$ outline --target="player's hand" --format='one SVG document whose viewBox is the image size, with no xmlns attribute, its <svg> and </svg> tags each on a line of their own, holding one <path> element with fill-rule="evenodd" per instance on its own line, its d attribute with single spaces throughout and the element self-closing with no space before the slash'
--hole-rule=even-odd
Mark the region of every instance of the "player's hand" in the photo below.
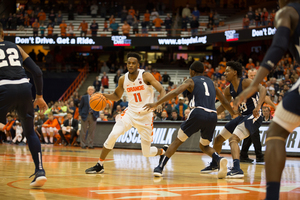
<svg viewBox="0 0 300 200">
<path fill-rule="evenodd" d="M 39 97 L 37 96 L 34 102 L 34 107 L 38 106 L 41 113 L 44 113 L 48 108 L 48 107 L 42 96 Z"/>
<path fill-rule="evenodd" d="M 233 106 L 236 110 L 237 108 L 242 102 L 246 102 L 247 99 L 251 96 L 257 91 L 258 87 L 256 87 L 251 85 L 248 87 L 239 94 L 235 99 L 233 103 Z"/>
<path fill-rule="evenodd" d="M 253 115 L 255 118 L 259 117 L 259 113 L 260 109 L 261 108 L 257 107 L 253 110 Z"/>
<path fill-rule="evenodd" d="M 144 110 L 148 111 L 153 110 L 158 106 L 156 103 L 150 103 L 146 104 L 143 106 Z"/>
<path fill-rule="evenodd" d="M 162 112 L 162 105 L 158 105 L 156 109 L 157 112 L 160 113 Z"/>
</svg>

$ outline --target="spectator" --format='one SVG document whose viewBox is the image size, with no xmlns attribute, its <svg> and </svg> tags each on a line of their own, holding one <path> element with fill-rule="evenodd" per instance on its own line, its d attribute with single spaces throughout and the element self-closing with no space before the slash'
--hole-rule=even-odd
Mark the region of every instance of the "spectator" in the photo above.
<svg viewBox="0 0 300 200">
<path fill-rule="evenodd" d="M 11 22 L 13 17 L 12 13 L 10 13 L 7 19 L 7 29 L 11 29 Z M 29 24 L 33 25 L 32 24 L 34 21 L 34 19 L 32 23 Z"/>
<path fill-rule="evenodd" d="M 42 23 L 40 27 L 41 37 L 44 37 L 45 36 L 45 32 L 46 28 L 44 25 L 44 23 Z"/>
<path fill-rule="evenodd" d="M 102 68 L 101 66 L 101 73 L 105 73 L 103 72 L 108 73 L 110 69 L 109 68 L 104 61 Z"/>
<path fill-rule="evenodd" d="M 155 27 L 155 31 L 161 31 L 161 24 L 162 24 L 165 22 L 161 19 L 160 18 L 158 14 L 157 17 L 152 21 Z"/>
<path fill-rule="evenodd" d="M 153 112 L 153 121 L 162 121 L 162 120 L 159 116 L 158 117 L 156 112 Z"/>
<path fill-rule="evenodd" d="M 97 36 L 98 26 L 98 22 L 97 24 L 95 20 L 94 19 L 91 25 L 90 24 L 90 29 L 93 37 L 96 37 Z"/>
<path fill-rule="evenodd" d="M 39 23 L 41 24 L 45 22 L 46 18 L 46 14 L 42 8 L 41 10 L 38 14 L 37 16 L 39 19 Z"/>
<path fill-rule="evenodd" d="M 45 66 L 47 70 L 51 69 L 52 68 L 52 64 L 54 59 L 51 53 L 50 54 L 50 50 L 45 57 Z"/>
<path fill-rule="evenodd" d="M 55 21 L 56 15 L 54 12 L 53 8 L 50 12 L 50 15 L 49 13 L 48 19 L 52 21 L 53 23 Z"/>
<path fill-rule="evenodd" d="M 25 12 L 29 15 L 31 15 L 33 12 L 32 8 L 33 7 L 29 6 L 27 11 Z"/>
<path fill-rule="evenodd" d="M 209 64 L 207 70 L 206 68 L 205 73 L 210 79 L 211 77 L 214 73 L 214 67 L 213 69 L 211 64 Z"/>
<path fill-rule="evenodd" d="M 130 26 L 131 26 L 133 22 L 134 19 L 132 15 L 128 14 L 125 21 L 124 20 L 124 24 L 126 20 L 127 22 Z"/>
<path fill-rule="evenodd" d="M 94 3 L 90 6 L 90 10 L 92 18 L 96 18 L 97 16 L 98 9 L 98 5 L 95 3 Z"/>
<path fill-rule="evenodd" d="M 126 36 L 129 37 L 130 27 L 130 25 L 126 22 L 128 21 L 124 21 L 124 23 L 122 27 L 123 36 L 124 35 Z"/>
<path fill-rule="evenodd" d="M 103 112 L 101 113 L 100 114 L 100 121 L 108 121 L 107 117 Z"/>
<path fill-rule="evenodd" d="M 243 19 L 243 29 L 248 29 L 249 27 L 250 21 L 247 14 L 246 14 Z"/>
<path fill-rule="evenodd" d="M 101 83 L 101 81 L 99 81 L 99 76 L 96 76 L 96 78 L 94 82 L 93 83 L 94 89 L 95 87 L 95 92 L 96 92 L 100 91 Z"/>
<path fill-rule="evenodd" d="M 195 15 L 197 22 L 199 20 L 200 14 L 200 13 L 196 6 L 195 6 L 193 11 L 192 14 L 194 17 Z"/>
<path fill-rule="evenodd" d="M 55 23 L 53 21 L 49 20 L 48 19 L 47 29 L 51 24 L 52 29 L 53 28 L 55 27 Z"/>
<path fill-rule="evenodd" d="M 101 81 L 103 88 L 109 88 L 109 80 L 108 75 L 107 77 L 105 70 L 103 73 L 103 77 L 102 75 Z"/>
<path fill-rule="evenodd" d="M 268 12 L 266 8 L 263 8 L 263 11 L 261 17 L 262 24 L 263 26 L 267 26 L 268 24 L 268 16 L 269 16 Z"/>
<path fill-rule="evenodd" d="M 74 27 L 72 23 L 71 22 L 67 28 L 67 35 L 73 37 L 75 36 L 74 31 Z"/>
<path fill-rule="evenodd" d="M 187 3 L 185 8 L 183 8 L 182 13 L 182 17 L 188 17 L 188 19 L 191 15 L 191 11 L 189 7 L 189 3 L 188 5 Z"/>
<path fill-rule="evenodd" d="M 147 26 L 149 26 L 149 22 L 146 21 L 145 16 L 142 22 L 141 21 L 142 30 L 142 34 L 147 34 L 148 33 Z"/>
<path fill-rule="evenodd" d="M 181 96 L 180 98 L 179 96 L 179 101 L 175 108 L 175 109 L 180 117 L 183 118 L 184 116 L 185 111 L 188 107 L 184 102 L 185 100 L 183 96 Z"/>
<path fill-rule="evenodd" d="M 61 31 L 61 35 L 62 37 L 66 37 L 67 23 L 66 25 L 65 20 L 63 20 L 61 24 L 60 23 L 59 27 Z"/>
<path fill-rule="evenodd" d="M 167 32 L 167 36 L 171 36 L 172 26 L 172 19 L 169 13 L 168 12 L 166 19 L 165 17 L 164 25 L 165 23 L 165 28 Z"/>
<path fill-rule="evenodd" d="M 255 21 L 256 27 L 260 26 L 261 24 L 260 25 L 261 20 L 261 16 L 258 10 L 255 10 Z"/>
<path fill-rule="evenodd" d="M 102 18 L 106 18 L 106 7 L 104 3 L 102 3 L 100 10 L 100 15 Z"/>
<path fill-rule="evenodd" d="M 119 70 L 118 69 L 117 73 L 114 78 L 114 83 L 116 84 L 116 88 L 118 86 L 118 82 L 120 77 L 121 77 L 121 71 Z"/>
<path fill-rule="evenodd" d="M 182 120 L 182 117 L 179 116 L 176 110 L 173 110 L 171 114 L 171 120 L 174 121 L 178 121 Z"/>
<path fill-rule="evenodd" d="M 81 148 L 84 149 L 88 146 L 91 149 L 95 148 L 93 146 L 94 136 L 96 125 L 96 121 L 99 116 L 99 112 L 93 111 L 90 107 L 89 102 L 91 95 L 95 92 L 95 88 L 93 86 L 89 86 L 87 90 L 87 94 L 82 96 L 80 103 L 79 109 L 79 113 L 81 117 L 81 133 L 80 131 Z"/>
<path fill-rule="evenodd" d="M 114 15 L 111 15 L 109 19 L 109 23 L 111 24 L 115 22 L 115 20 Z"/>
<path fill-rule="evenodd" d="M 193 19 L 190 23 L 191 30 L 191 34 L 193 37 L 198 35 L 198 31 L 199 23 L 195 16 L 193 16 Z"/>
<path fill-rule="evenodd" d="M 184 116 L 182 120 L 186 121 L 188 118 L 190 113 L 190 109 L 188 107 L 184 112 Z"/>
<path fill-rule="evenodd" d="M 112 34 L 113 35 L 118 35 L 119 24 L 115 22 L 111 24 L 110 23 L 110 27 Z"/>
<path fill-rule="evenodd" d="M 250 25 L 253 25 L 254 23 L 255 13 L 253 11 L 251 6 L 250 5 L 249 10 L 247 13 L 248 17 L 250 21 Z"/>
<path fill-rule="evenodd" d="M 2 23 L 3 29 L 4 30 L 6 30 L 7 18 L 6 20 L 5 14 L 3 14 L 1 19 L 0 20 L 1 25 Z"/>
<path fill-rule="evenodd" d="M 45 143 L 48 144 L 52 144 L 53 146 L 53 138 L 58 132 L 61 128 L 59 123 L 57 119 L 57 118 L 54 117 L 52 112 L 48 113 L 48 119 L 42 126 L 42 132 L 44 139 Z M 50 137 L 48 142 L 48 136 Z"/>
<path fill-rule="evenodd" d="M 139 23 L 140 20 L 140 13 L 138 9 L 135 13 L 134 17 L 136 18 Z"/>
<path fill-rule="evenodd" d="M 189 18 L 185 15 L 183 15 L 182 19 L 182 23 L 181 28 L 183 31 L 187 31 L 187 25 L 189 22 Z"/>
<path fill-rule="evenodd" d="M 146 13 L 144 15 L 144 20 L 143 20 L 147 26 L 150 26 L 150 15 L 149 10 L 146 10 Z"/>
<path fill-rule="evenodd" d="M 171 78 L 168 74 L 166 70 L 162 76 L 162 80 L 163 84 L 169 84 L 169 83 L 171 79 Z"/>
<path fill-rule="evenodd" d="M 38 32 L 40 25 L 41 24 L 39 24 L 37 19 L 34 20 L 36 21 L 32 24 L 33 32 L 33 36 L 38 36 Z"/>
<path fill-rule="evenodd" d="M 78 121 L 77 120 L 73 118 L 73 114 L 70 112 L 67 113 L 67 118 L 63 123 L 60 130 L 58 132 L 62 139 L 65 143 L 64 146 L 70 145 L 75 143 L 77 136 L 78 125 Z M 66 140 L 65 135 L 71 135 L 70 143 Z"/>
<path fill-rule="evenodd" d="M 248 70 L 254 68 L 255 68 L 255 64 L 253 62 L 252 58 L 248 58 L 250 59 L 248 61 L 250 62 L 247 63 L 245 68 Z"/>
<path fill-rule="evenodd" d="M 121 106 L 119 104 L 118 106 L 117 104 L 116 109 L 113 113 L 113 119 L 115 119 L 117 115 L 121 114 L 122 112 Z"/>
<path fill-rule="evenodd" d="M 109 31 L 108 28 L 108 24 L 106 19 L 104 22 L 104 26 L 103 31 Z"/>
<path fill-rule="evenodd" d="M 161 114 L 161 121 L 163 121 L 168 120 L 168 115 L 166 110 L 163 110 Z"/>
<path fill-rule="evenodd" d="M 272 117 L 270 113 L 270 108 L 265 106 L 263 108 L 263 121 L 271 121 Z"/>
<path fill-rule="evenodd" d="M 88 27 L 88 23 L 84 22 L 86 21 L 84 19 L 80 25 L 77 30 L 79 30 L 81 28 L 80 38 L 81 37 L 82 37 L 83 34 L 85 38 L 87 33 Z"/>
<path fill-rule="evenodd" d="M 214 26 L 217 27 L 219 26 L 220 18 L 220 16 L 216 10 L 213 16 Z"/>
<path fill-rule="evenodd" d="M 134 21 L 132 25 L 133 29 L 133 34 L 139 33 L 138 26 L 139 26 L 138 21 L 136 17 L 134 17 Z"/>
<path fill-rule="evenodd" d="M 128 14 L 132 16 L 133 18 L 135 14 L 135 9 L 134 11 L 133 6 L 130 6 L 130 9 L 128 10 Z"/>
<path fill-rule="evenodd" d="M 157 81 L 161 83 L 162 81 L 162 77 L 160 73 L 156 71 L 158 70 L 154 69 L 153 70 L 152 74 Z"/>
<path fill-rule="evenodd" d="M 38 49 L 39 54 L 38 52 L 37 57 L 38 62 L 43 62 L 43 60 L 45 56 L 45 54 L 39 50 Z"/>
<path fill-rule="evenodd" d="M 8 143 L 11 143 L 12 142 L 12 138 L 16 137 L 15 136 L 14 132 L 13 135 L 11 132 L 13 131 L 12 127 L 15 122 L 15 121 L 12 115 L 9 114 L 5 117 L 7 118 L 7 122 L 5 126 L 2 128 L 7 138 L 6 139 Z"/>
<path fill-rule="evenodd" d="M 126 97 L 124 94 L 122 102 L 118 105 L 120 105 L 122 110 L 126 109 L 128 106 L 128 102 Z"/>
<path fill-rule="evenodd" d="M 17 28 L 18 19 L 15 13 L 14 13 L 11 19 L 11 28 L 12 30 L 16 30 Z"/>
<path fill-rule="evenodd" d="M 63 16 L 61 11 L 59 9 L 58 14 L 55 20 L 54 20 L 56 23 L 56 25 L 60 25 L 63 21 Z"/>
<path fill-rule="evenodd" d="M 152 30 L 153 20 L 155 20 L 158 15 L 159 15 L 155 8 L 154 7 L 152 13 L 151 11 L 149 26 L 149 28 L 152 32 L 153 28 Z"/>
<path fill-rule="evenodd" d="M 70 4 L 68 8 L 68 20 L 74 20 L 74 9 L 72 4 Z"/>
<path fill-rule="evenodd" d="M 270 26 L 274 26 L 274 21 L 276 13 L 275 9 L 273 9 L 271 14 L 270 15 Z"/>
<path fill-rule="evenodd" d="M 125 5 L 124 7 L 123 5 L 123 8 L 121 12 L 121 23 L 123 23 L 126 19 L 128 12 Z"/>
</svg>

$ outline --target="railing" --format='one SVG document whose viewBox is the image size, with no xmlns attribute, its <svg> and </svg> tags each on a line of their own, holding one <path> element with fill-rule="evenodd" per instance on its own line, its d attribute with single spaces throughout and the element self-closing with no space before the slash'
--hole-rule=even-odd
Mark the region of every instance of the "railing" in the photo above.
<svg viewBox="0 0 300 200">
<path fill-rule="evenodd" d="M 86 64 L 86 66 L 82 69 L 80 69 L 81 72 L 79 74 L 73 82 L 69 87 L 63 94 L 59 99 L 58 101 L 66 101 L 74 92 L 78 87 L 79 85 L 83 80 L 87 76 L 89 68 L 88 64 Z"/>
</svg>

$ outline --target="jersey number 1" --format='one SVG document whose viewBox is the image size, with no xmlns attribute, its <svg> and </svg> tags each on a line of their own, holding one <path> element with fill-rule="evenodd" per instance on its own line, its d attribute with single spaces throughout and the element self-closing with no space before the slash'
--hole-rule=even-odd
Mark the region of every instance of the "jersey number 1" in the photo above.
<svg viewBox="0 0 300 200">
<path fill-rule="evenodd" d="M 206 96 L 210 96 L 210 95 L 207 84 L 208 83 L 204 82 L 203 83 L 205 90 L 205 94 Z"/>
<path fill-rule="evenodd" d="M 10 66 L 21 66 L 21 64 L 19 60 L 17 59 L 19 59 L 19 55 L 17 50 L 13 48 L 8 48 L 6 51 L 6 52 L 9 56 L 8 55 L 8 61 L 6 60 L 4 60 L 6 57 L 4 50 L 0 49 L 0 67 L 4 67 L 8 66 L 8 62 L 9 60 Z"/>
<path fill-rule="evenodd" d="M 140 93 L 134 93 L 133 96 L 134 94 L 135 102 L 141 102 L 142 101 Z"/>
</svg>

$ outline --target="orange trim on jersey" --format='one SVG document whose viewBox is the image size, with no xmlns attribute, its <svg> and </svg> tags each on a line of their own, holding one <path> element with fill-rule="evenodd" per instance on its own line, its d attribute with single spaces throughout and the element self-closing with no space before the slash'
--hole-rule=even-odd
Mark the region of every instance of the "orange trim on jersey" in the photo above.
<svg viewBox="0 0 300 200">
<path fill-rule="evenodd" d="M 12 127 L 15 121 L 13 119 L 12 121 L 7 123 L 3 128 L 3 130 L 10 131 L 10 130 Z"/>
<path fill-rule="evenodd" d="M 124 116 L 127 110 L 126 108 L 125 110 L 119 115 Z"/>
</svg>

